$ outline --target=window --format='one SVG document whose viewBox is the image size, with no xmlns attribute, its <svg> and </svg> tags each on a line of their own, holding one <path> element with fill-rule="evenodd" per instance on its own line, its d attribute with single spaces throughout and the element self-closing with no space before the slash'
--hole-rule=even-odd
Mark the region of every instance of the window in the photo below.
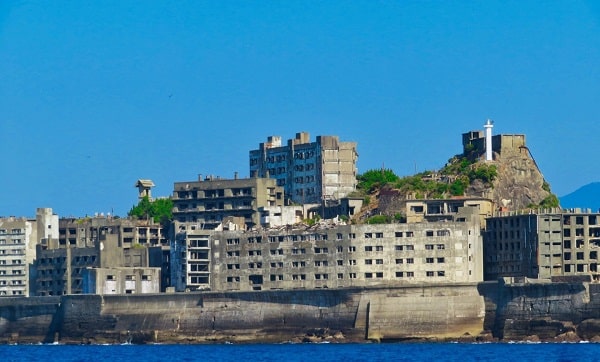
<svg viewBox="0 0 600 362">
<path fill-rule="evenodd" d="M 434 275 L 435 275 L 433 271 L 426 271 L 426 276 L 429 277 L 434 277 Z"/>
<path fill-rule="evenodd" d="M 445 249 L 445 245 L 443 244 L 437 244 L 437 248 L 438 250 L 442 250 Z"/>
<path fill-rule="evenodd" d="M 395 245 L 395 250 L 398 251 L 402 251 L 404 248 L 404 246 L 402 245 Z"/>
<path fill-rule="evenodd" d="M 372 263 L 372 259 L 365 259 L 365 264 L 367 265 L 371 265 Z"/>
<path fill-rule="evenodd" d="M 445 271 L 437 271 L 437 276 L 440 277 L 444 277 L 445 275 Z"/>
<path fill-rule="evenodd" d="M 365 245 L 364 250 L 368 252 L 373 251 L 373 247 L 371 246 L 366 246 Z"/>
<path fill-rule="evenodd" d="M 403 259 L 396 259 L 395 262 L 396 260 L 396 264 L 403 264 Z"/>
<path fill-rule="evenodd" d="M 366 279 L 370 279 L 373 278 L 373 273 L 369 272 L 368 272 L 364 274 Z"/>
<path fill-rule="evenodd" d="M 403 232 L 395 232 L 395 237 L 403 237 Z"/>
<path fill-rule="evenodd" d="M 396 272 L 395 274 L 397 278 L 402 278 L 404 275 L 404 273 L 402 272 Z"/>
<path fill-rule="evenodd" d="M 381 265 L 383 264 L 383 259 L 377 259 L 375 260 L 376 264 Z"/>
<path fill-rule="evenodd" d="M 375 247 L 375 250 L 378 251 L 383 251 L 383 246 L 381 245 L 379 245 Z"/>
<path fill-rule="evenodd" d="M 412 258 L 407 258 L 406 261 L 407 264 L 414 264 L 414 259 Z"/>
<path fill-rule="evenodd" d="M 434 258 L 428 257 L 430 258 L 426 258 L 426 263 L 434 263 Z"/>
<path fill-rule="evenodd" d="M 445 258 L 443 257 L 438 257 L 437 259 L 437 263 L 445 263 Z"/>
<path fill-rule="evenodd" d="M 354 246 L 349 246 L 348 248 L 348 252 L 354 252 L 356 251 L 356 247 Z"/>
<path fill-rule="evenodd" d="M 405 248 L 407 251 L 413 251 L 414 249 L 414 245 L 406 245 Z"/>
</svg>

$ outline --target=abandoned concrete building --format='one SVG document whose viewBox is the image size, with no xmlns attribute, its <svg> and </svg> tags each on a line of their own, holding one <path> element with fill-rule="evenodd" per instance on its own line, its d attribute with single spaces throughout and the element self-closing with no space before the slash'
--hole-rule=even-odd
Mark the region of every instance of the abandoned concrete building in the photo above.
<svg viewBox="0 0 600 362">
<path fill-rule="evenodd" d="M 600 280 L 599 264 L 600 240 L 600 214 L 578 209 L 572 210 L 553 209 L 542 211 L 500 213 L 487 219 L 487 228 L 484 234 L 484 275 L 486 280 L 495 280 L 501 277 L 521 277 L 547 279 L 575 276 L 587 276 L 593 280 Z"/>
<path fill-rule="evenodd" d="M 211 290 L 215 291 L 236 290 L 244 291 L 255 290 L 313 288 L 332 288 L 356 286 L 370 286 L 394 283 L 442 283 L 475 282 L 483 280 L 481 228 L 477 211 L 473 208 L 463 208 L 457 214 L 457 218 L 451 222 L 426 222 L 411 224 L 360 225 L 341 225 L 325 227 L 287 227 L 249 232 L 202 230 L 197 225 L 176 223 L 178 232 L 172 243 L 172 281 L 176 291 L 195 290 Z"/>
<path fill-rule="evenodd" d="M 277 180 L 277 185 L 283 187 L 287 199 L 296 204 L 318 204 L 327 199 L 340 199 L 355 190 L 357 170 L 356 165 L 358 156 L 355 142 L 340 142 L 338 136 L 317 136 L 316 141 L 311 143 L 309 134 L 305 132 L 296 133 L 296 138 L 288 140 L 287 145 L 282 145 L 280 136 L 269 136 L 266 143 L 260 143 L 258 149 L 249 151 L 250 177 L 269 177 Z"/>
<path fill-rule="evenodd" d="M 268 178 L 223 179 L 210 176 L 203 179 L 200 175 L 197 181 L 181 182 L 174 183 L 173 199 L 173 219 L 179 222 L 190 222 L 199 224 L 204 229 L 215 229 L 228 218 L 241 218 L 243 228 L 250 229 L 261 225 L 261 215 L 259 208 L 284 206 L 284 192 L 282 188 L 276 185 L 276 180 Z"/>
<path fill-rule="evenodd" d="M 146 220 L 124 219 L 99 216 L 99 217 L 75 219 L 71 218 L 63 218 L 58 221 L 58 237 L 50 240 L 43 240 L 36 246 L 36 258 L 33 264 L 35 275 L 33 286 L 34 294 L 39 296 L 73 294 L 81 294 L 84 290 L 86 268 L 137 267 L 135 268 L 154 267 L 162 268 L 161 285 L 167 286 L 170 282 L 170 257 L 169 244 L 160 225 Z"/>
<path fill-rule="evenodd" d="M 493 154 L 498 154 L 500 155 L 518 152 L 522 148 L 526 149 L 525 136 L 524 134 L 500 134 L 492 136 L 492 150 Z M 468 132 L 462 135 L 463 153 L 466 155 L 472 154 L 479 155 L 484 155 L 486 151 L 486 143 L 484 131 L 477 130 Z"/>
<path fill-rule="evenodd" d="M 40 241 L 56 240 L 58 233 L 58 216 L 52 213 L 52 209 L 46 208 L 37 208 L 35 219 L 20 218 L 14 217 L 0 218 L 0 297 L 28 296 L 33 295 L 32 289 L 35 272 L 30 269 L 30 265 L 34 262 L 35 256 L 36 244 Z"/>
<path fill-rule="evenodd" d="M 465 207 L 472 207 L 476 209 L 479 216 L 481 225 L 485 227 L 485 219 L 491 216 L 494 210 L 494 204 L 492 200 L 484 198 L 474 197 L 457 197 L 449 199 L 433 199 L 411 200 L 406 200 L 406 223 L 412 223 L 426 221 L 432 222 L 435 221 L 452 221 L 460 208 Z"/>
<path fill-rule="evenodd" d="M 88 268 L 84 269 L 84 277 L 83 294 L 90 294 L 109 295 L 118 294 L 147 294 L 158 293 L 161 291 L 160 282 L 161 268 L 151 268 L 117 267 L 115 268 Z"/>
</svg>

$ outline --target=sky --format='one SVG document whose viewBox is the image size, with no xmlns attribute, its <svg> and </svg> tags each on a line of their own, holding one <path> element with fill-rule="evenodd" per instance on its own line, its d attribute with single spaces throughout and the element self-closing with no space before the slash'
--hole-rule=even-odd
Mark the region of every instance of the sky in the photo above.
<svg viewBox="0 0 600 362">
<path fill-rule="evenodd" d="M 385 166 L 401 176 L 442 168 L 449 158 L 461 152 L 461 133 L 482 129 L 487 118 L 494 120 L 494 134 L 525 134 L 527 144 L 553 192 L 561 197 L 588 183 L 600 180 L 600 1 L 286 1 L 51 1 L 1 0 L 0 5 L 0 151 L 2 155 L 0 178 L 0 215 L 33 216 L 37 207 L 50 207 L 60 216 L 84 216 L 102 212 L 125 216 L 137 200 L 136 181 L 141 178 L 154 180 L 153 196 L 170 196 L 175 182 L 196 180 L 199 174 L 232 178 L 236 171 L 242 178 L 249 175 L 248 153 L 272 134 L 287 140 L 302 131 L 309 132 L 313 141 L 317 135 L 338 135 L 342 141 L 357 141 L 359 173 Z"/>
</svg>

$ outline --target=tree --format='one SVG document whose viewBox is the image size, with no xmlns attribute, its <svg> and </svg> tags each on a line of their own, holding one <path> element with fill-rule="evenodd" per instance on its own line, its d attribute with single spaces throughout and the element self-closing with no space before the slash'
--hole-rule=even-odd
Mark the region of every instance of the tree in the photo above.
<svg viewBox="0 0 600 362">
<path fill-rule="evenodd" d="M 144 197 L 139 202 L 137 206 L 132 207 L 128 214 L 130 216 L 134 216 L 140 219 L 148 219 L 152 218 L 155 222 L 159 222 L 166 227 L 172 219 L 173 201 L 169 198 L 160 198 L 153 201 L 150 201 L 148 197 Z"/>
<path fill-rule="evenodd" d="M 363 190 L 368 193 L 372 192 L 378 187 L 380 187 L 388 183 L 396 182 L 400 178 L 390 169 L 379 169 L 381 170 L 374 169 L 357 176 L 357 182 L 358 180 L 357 188 Z"/>
</svg>

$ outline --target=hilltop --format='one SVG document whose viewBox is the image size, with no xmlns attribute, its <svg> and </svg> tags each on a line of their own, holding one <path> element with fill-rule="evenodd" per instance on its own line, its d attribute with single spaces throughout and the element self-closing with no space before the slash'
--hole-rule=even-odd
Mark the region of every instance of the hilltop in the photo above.
<svg viewBox="0 0 600 362">
<path fill-rule="evenodd" d="M 552 193 L 549 183 L 545 180 L 525 142 L 525 135 L 497 135 L 493 137 L 493 160 L 485 160 L 485 147 L 482 132 L 473 131 L 463 135 L 463 152 L 451 157 L 440 170 L 422 172 L 411 176 L 399 177 L 391 170 L 370 170 L 359 176 L 358 191 L 353 196 L 364 196 L 367 205 L 360 216 L 363 218 L 375 214 L 380 214 L 401 219 L 404 212 L 406 200 L 417 199 L 444 199 L 466 197 L 481 197 L 493 200 L 497 210 L 519 210 L 529 208 L 546 208 L 559 206 L 558 198 Z"/>
<path fill-rule="evenodd" d="M 579 188 L 573 192 L 561 197 L 560 199 L 562 207 L 569 208 L 588 208 L 594 210 L 600 210 L 600 182 L 594 182 L 583 186 Z"/>
</svg>

